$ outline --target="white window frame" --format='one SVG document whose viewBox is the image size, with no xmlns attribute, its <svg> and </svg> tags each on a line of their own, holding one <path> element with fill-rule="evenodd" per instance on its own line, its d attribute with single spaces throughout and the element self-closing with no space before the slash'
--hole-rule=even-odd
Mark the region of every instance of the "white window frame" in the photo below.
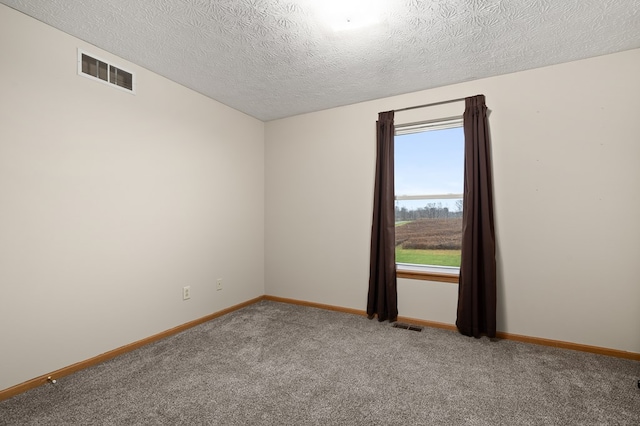
<svg viewBox="0 0 640 426">
<path fill-rule="evenodd" d="M 127 93 L 135 95 L 136 93 L 136 74 L 129 70 L 93 54 L 82 49 L 78 48 L 77 51 L 77 71 L 78 75 L 101 83 L 118 89 Z M 107 64 L 107 80 L 103 80 L 95 76 L 82 72 L 82 55 L 86 55 L 101 62 Z M 110 67 L 115 67 L 115 68 L 128 73 L 132 75 L 132 88 L 130 89 L 115 84 L 109 80 L 111 77 Z"/>
<path fill-rule="evenodd" d="M 401 263 L 396 263 L 396 270 L 399 278 L 416 278 L 436 281 L 457 282 L 460 268 L 448 266 L 428 265 Z M 395 125 L 394 136 L 455 128 L 463 126 L 463 116 L 455 116 L 446 118 L 419 122 Z M 413 195 L 396 195 L 394 192 L 394 200 L 460 199 L 464 199 L 464 194 L 435 194 Z"/>
</svg>

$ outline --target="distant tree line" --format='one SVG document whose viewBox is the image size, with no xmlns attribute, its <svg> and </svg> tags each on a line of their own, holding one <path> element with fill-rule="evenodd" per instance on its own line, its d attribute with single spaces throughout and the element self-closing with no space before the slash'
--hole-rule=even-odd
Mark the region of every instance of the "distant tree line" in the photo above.
<svg viewBox="0 0 640 426">
<path fill-rule="evenodd" d="M 462 200 L 456 200 L 455 206 L 456 210 L 452 211 L 448 207 L 443 206 L 441 202 L 435 203 L 428 203 L 423 207 L 409 210 L 405 207 L 395 207 L 395 221 L 411 221 L 425 218 L 432 219 L 455 218 L 462 218 Z"/>
</svg>

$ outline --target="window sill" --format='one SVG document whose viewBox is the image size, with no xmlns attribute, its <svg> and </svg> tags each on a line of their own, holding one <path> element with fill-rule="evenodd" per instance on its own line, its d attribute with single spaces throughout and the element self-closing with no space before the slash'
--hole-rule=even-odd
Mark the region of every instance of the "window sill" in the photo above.
<svg viewBox="0 0 640 426">
<path fill-rule="evenodd" d="M 446 273 L 429 270 L 400 267 L 396 266 L 396 274 L 397 278 L 402 278 L 451 283 L 454 284 L 459 284 L 459 274 L 457 270 L 452 273 Z"/>
</svg>

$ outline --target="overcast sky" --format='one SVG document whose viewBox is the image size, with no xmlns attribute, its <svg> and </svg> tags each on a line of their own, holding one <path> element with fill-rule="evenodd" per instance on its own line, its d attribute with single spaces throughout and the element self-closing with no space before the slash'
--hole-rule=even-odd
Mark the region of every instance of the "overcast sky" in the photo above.
<svg viewBox="0 0 640 426">
<path fill-rule="evenodd" d="M 438 130 L 395 136 L 395 196 L 404 195 L 447 194 L 459 194 L 463 193 L 464 163 L 464 136 L 462 127 Z M 407 208 L 424 207 L 427 202 L 435 202 L 439 200 L 424 200 L 426 201 L 396 202 L 400 206 L 407 206 Z M 455 200 L 442 201 L 444 205 L 453 205 Z"/>
</svg>

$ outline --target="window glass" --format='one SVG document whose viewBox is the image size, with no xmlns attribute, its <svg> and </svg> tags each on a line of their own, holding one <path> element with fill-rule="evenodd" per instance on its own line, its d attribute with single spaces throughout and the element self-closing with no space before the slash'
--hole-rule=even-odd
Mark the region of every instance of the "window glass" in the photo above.
<svg viewBox="0 0 640 426">
<path fill-rule="evenodd" d="M 460 264 L 462 228 L 462 202 L 464 171 L 464 136 L 461 119 L 396 127 L 395 146 L 395 176 L 396 263 L 402 264 L 457 268 Z"/>
</svg>

